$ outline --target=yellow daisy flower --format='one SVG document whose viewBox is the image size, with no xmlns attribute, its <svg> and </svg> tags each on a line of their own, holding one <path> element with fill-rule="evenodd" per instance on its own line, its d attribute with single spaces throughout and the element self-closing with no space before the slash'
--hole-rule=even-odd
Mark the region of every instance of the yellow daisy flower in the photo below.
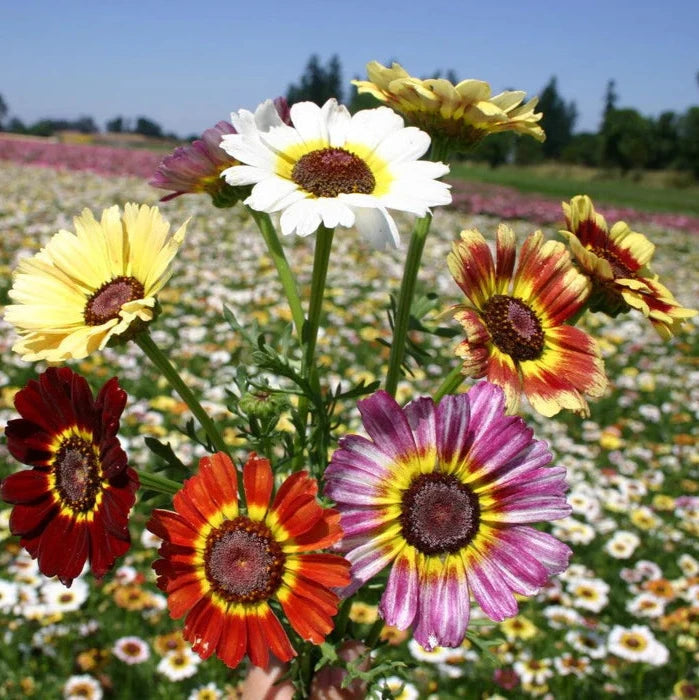
<svg viewBox="0 0 699 700">
<path fill-rule="evenodd" d="M 534 98 L 522 105 L 525 93 L 521 91 L 506 91 L 491 97 L 491 88 L 487 82 L 471 79 L 464 80 L 455 85 L 444 79 L 433 79 L 421 80 L 412 76 L 399 64 L 394 62 L 390 68 L 372 60 L 367 66 L 368 81 L 353 80 L 360 93 L 368 93 L 390 106 L 403 115 L 407 123 L 419 127 L 435 138 L 447 138 L 452 149 L 463 151 L 470 148 L 488 134 L 505 131 L 513 131 L 531 136 L 542 142 L 545 138 L 544 130 L 538 125 L 543 113 L 534 113 L 539 98 Z"/>
<path fill-rule="evenodd" d="M 83 358 L 95 350 L 100 350 L 117 337 L 126 338 L 152 320 L 156 312 L 156 296 L 171 275 L 170 264 L 184 239 L 186 222 L 173 235 L 169 235 L 170 226 L 162 217 L 157 207 L 127 203 L 122 216 L 117 205 L 103 211 L 99 222 L 88 208 L 74 219 L 75 232 L 60 230 L 39 253 L 19 263 L 9 295 L 14 303 L 6 307 L 4 319 L 14 326 L 20 337 L 12 349 L 28 361 L 44 360 L 55 362 Z"/>
</svg>

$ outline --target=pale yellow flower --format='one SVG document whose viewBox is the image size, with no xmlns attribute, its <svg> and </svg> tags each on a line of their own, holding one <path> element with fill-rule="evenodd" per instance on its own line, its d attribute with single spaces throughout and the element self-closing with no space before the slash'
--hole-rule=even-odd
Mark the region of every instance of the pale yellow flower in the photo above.
<svg viewBox="0 0 699 700">
<path fill-rule="evenodd" d="M 353 80 L 360 93 L 369 93 L 402 114 L 407 123 L 417 126 L 436 138 L 448 139 L 450 147 L 455 150 L 464 150 L 470 148 L 488 134 L 506 131 L 529 135 L 542 142 L 545 138 L 544 130 L 538 125 L 543 113 L 534 113 L 539 98 L 534 98 L 522 105 L 525 93 L 520 91 L 508 91 L 492 96 L 490 86 L 487 82 L 471 79 L 464 80 L 455 85 L 447 80 L 439 78 L 422 80 L 412 76 L 399 64 L 394 62 L 390 68 L 372 60 L 367 66 L 369 81 Z"/>
<path fill-rule="evenodd" d="M 184 239 L 186 223 L 170 236 L 170 226 L 162 217 L 157 207 L 127 203 L 122 216 L 117 205 L 104 210 L 99 222 L 88 208 L 74 219 L 75 232 L 60 229 L 39 253 L 19 263 L 9 295 L 14 303 L 6 307 L 5 320 L 14 326 L 20 337 L 12 348 L 26 361 L 44 360 L 55 362 L 83 358 L 94 351 L 103 349 L 110 341 L 142 328 L 153 319 L 156 312 L 156 296 L 171 275 L 170 264 Z"/>
</svg>

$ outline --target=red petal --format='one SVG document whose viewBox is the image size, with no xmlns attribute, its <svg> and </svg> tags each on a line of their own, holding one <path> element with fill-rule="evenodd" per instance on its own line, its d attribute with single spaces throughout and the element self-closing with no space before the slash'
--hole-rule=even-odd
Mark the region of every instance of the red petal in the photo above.
<svg viewBox="0 0 699 700">
<path fill-rule="evenodd" d="M 37 470 L 24 470 L 10 475 L 0 482 L 0 498 L 5 501 L 12 504 L 16 504 L 20 503 L 25 504 L 31 503 L 50 495 L 49 482 L 47 473 Z"/>
<path fill-rule="evenodd" d="M 290 642 L 287 635 L 277 617 L 267 605 L 264 610 L 259 612 L 261 624 L 268 644 L 272 652 L 280 661 L 284 662 L 288 661 L 297 654 Z"/>
<path fill-rule="evenodd" d="M 259 618 L 256 610 L 252 609 L 247 612 L 246 617 L 248 644 L 248 654 L 253 665 L 266 669 L 269 662 L 269 651 L 266 638 Z"/>
<path fill-rule="evenodd" d="M 257 457 L 255 453 L 252 453 L 243 468 L 243 474 L 246 502 L 248 513 L 254 520 L 262 520 L 269 505 L 273 487 L 273 475 L 269 460 Z"/>
<path fill-rule="evenodd" d="M 247 627 L 245 623 L 245 617 L 228 611 L 224 616 L 225 626 L 220 638 L 217 650 L 217 654 L 222 661 L 229 667 L 234 668 L 240 663 L 247 649 Z"/>
<path fill-rule="evenodd" d="M 350 563 L 342 556 L 331 554 L 303 554 L 297 556 L 300 566 L 296 570 L 301 575 L 308 579 L 316 581 L 321 585 L 328 587 L 344 587 L 349 585 L 351 578 L 349 573 L 350 567 Z"/>
<path fill-rule="evenodd" d="M 192 650 L 205 660 L 215 651 L 219 641 L 223 627 L 223 622 L 216 606 L 207 598 L 202 598 L 187 615 L 183 632 L 183 636 L 192 643 Z"/>
</svg>

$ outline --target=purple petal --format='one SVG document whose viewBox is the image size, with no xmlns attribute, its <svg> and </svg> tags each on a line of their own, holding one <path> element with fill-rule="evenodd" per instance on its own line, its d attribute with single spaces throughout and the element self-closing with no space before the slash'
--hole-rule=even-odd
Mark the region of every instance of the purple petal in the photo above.
<svg viewBox="0 0 699 700">
<path fill-rule="evenodd" d="M 438 590 L 433 600 L 433 606 L 431 616 L 439 646 L 454 647 L 458 646 L 463 642 L 470 617 L 470 601 L 468 585 L 462 561 L 459 556 L 448 556 L 444 564 Z"/>
<path fill-rule="evenodd" d="M 437 446 L 439 461 L 446 467 L 450 465 L 457 466 L 464 463 L 470 444 L 468 437 L 470 416 L 469 399 L 465 393 L 458 395 L 447 395 L 440 402 L 436 410 L 437 440 Z"/>
<path fill-rule="evenodd" d="M 436 415 L 434 401 L 429 397 L 420 397 L 410 402 L 405 406 L 404 413 L 406 417 L 413 434 L 414 440 L 418 450 L 421 455 L 431 452 L 435 448 L 437 443 L 436 424 Z"/>
<path fill-rule="evenodd" d="M 386 509 L 370 508 L 359 508 L 357 509 L 343 509 L 341 513 L 341 526 L 344 534 L 343 543 L 350 537 L 355 537 L 363 535 L 366 537 L 371 533 L 387 525 L 391 519 Z"/>
<path fill-rule="evenodd" d="M 511 589 L 496 566 L 490 561 L 488 553 L 474 552 L 474 556 L 470 557 L 466 569 L 466 573 L 470 589 L 479 605 L 490 618 L 496 621 L 501 621 L 516 614 L 518 609 L 517 603 Z"/>
<path fill-rule="evenodd" d="M 406 417 L 398 403 L 386 391 L 379 391 L 370 397 L 358 402 L 358 407 L 360 411 L 365 429 L 375 443 L 394 459 L 399 459 L 403 456 L 416 452 L 415 442 Z"/>
<path fill-rule="evenodd" d="M 418 566 L 416 560 L 416 551 L 406 546 L 397 558 L 393 565 L 384 594 L 381 599 L 380 606 L 381 615 L 388 624 L 403 630 L 412 624 L 417 610 L 419 585 Z"/>
<path fill-rule="evenodd" d="M 351 570 L 352 582 L 348 588 L 343 590 L 343 596 L 350 595 L 357 590 L 367 581 L 379 572 L 397 556 L 406 543 L 402 537 L 396 537 L 395 530 L 387 531 L 354 549 L 345 555 L 347 560 L 351 562 Z"/>
<path fill-rule="evenodd" d="M 560 573 L 567 568 L 569 559 L 573 551 L 566 545 L 551 535 L 527 526 L 515 526 L 500 530 L 499 536 L 501 540 L 516 550 L 526 551 L 546 568 L 550 575 Z"/>
<path fill-rule="evenodd" d="M 432 612 L 440 583 L 438 572 L 433 564 L 431 567 L 429 557 L 426 561 L 425 570 L 421 571 L 418 605 L 415 617 L 417 621 L 413 631 L 413 635 L 417 642 L 428 651 L 439 645 L 432 619 Z"/>
</svg>

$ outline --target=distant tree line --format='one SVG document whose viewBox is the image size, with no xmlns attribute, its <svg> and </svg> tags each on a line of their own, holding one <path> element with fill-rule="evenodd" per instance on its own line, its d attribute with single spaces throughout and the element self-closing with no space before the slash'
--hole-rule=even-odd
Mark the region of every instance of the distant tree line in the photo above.
<svg viewBox="0 0 699 700">
<path fill-rule="evenodd" d="M 486 162 L 495 167 L 505 163 L 534 164 L 546 161 L 557 161 L 594 167 L 616 168 L 624 172 L 643 169 L 677 169 L 689 171 L 699 179 L 699 106 L 693 106 L 681 114 L 671 111 L 664 112 L 656 118 L 643 116 L 635 108 L 619 107 L 615 81 L 610 80 L 606 87 L 600 127 L 597 132 L 573 133 L 578 113 L 574 102 L 567 102 L 559 92 L 557 79 L 554 75 L 540 93 L 538 110 L 543 113 L 541 124 L 547 136 L 542 144 L 530 138 L 521 138 L 509 132 L 492 135 L 482 141 L 470 154 L 470 158 Z M 324 66 L 315 53 L 310 58 L 298 82 L 287 86 L 286 97 L 290 104 L 308 99 L 320 105 L 332 97 L 348 105 L 351 112 L 378 105 L 378 101 L 369 94 L 359 94 L 353 86 L 345 96 L 340 58 L 334 54 Z M 15 117 L 6 121 L 9 108 L 0 94 L 0 129 L 20 133 L 47 136 L 63 129 L 94 134 L 100 130 L 92 118 L 83 116 L 76 120 L 42 119 L 28 126 Z M 106 131 L 114 133 L 134 133 L 146 136 L 177 138 L 173 133 L 165 134 L 159 124 L 143 116 L 133 120 L 118 116 L 106 122 Z M 444 76 L 453 83 L 459 82 L 455 72 L 449 69 Z M 436 71 L 431 77 L 440 77 L 441 73 Z"/>
<path fill-rule="evenodd" d="M 44 118 L 30 124 L 26 124 L 16 116 L 6 120 L 9 112 L 7 104 L 0 94 L 0 131 L 4 131 L 35 136 L 51 136 L 60 131 L 72 131 L 87 134 L 99 133 L 100 129 L 91 116 L 81 116 L 74 120 L 62 119 Z M 118 116 L 106 122 L 105 128 L 106 132 L 115 133 L 132 133 L 157 138 L 178 138 L 174 133 L 164 133 L 162 127 L 156 122 L 144 116 L 130 119 Z"/>
</svg>

